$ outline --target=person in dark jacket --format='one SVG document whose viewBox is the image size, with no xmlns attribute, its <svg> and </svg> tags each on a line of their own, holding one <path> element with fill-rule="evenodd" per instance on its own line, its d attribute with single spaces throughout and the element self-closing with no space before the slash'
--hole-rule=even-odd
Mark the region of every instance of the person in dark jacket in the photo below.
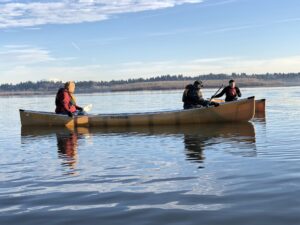
<svg viewBox="0 0 300 225">
<path fill-rule="evenodd" d="M 186 86 L 184 91 L 183 93 L 182 100 L 184 104 L 183 107 L 185 109 L 197 108 L 202 107 L 207 107 L 211 105 L 219 106 L 218 105 L 220 104 L 212 102 L 211 102 L 204 99 L 203 96 L 201 89 L 203 86 L 202 81 L 200 81 L 196 80 L 193 84 L 190 84 Z"/>
<path fill-rule="evenodd" d="M 237 100 L 239 96 L 240 97 L 241 97 L 241 93 L 239 88 L 237 87 L 235 82 L 234 80 L 230 80 L 229 83 L 229 85 L 224 88 L 219 94 L 212 96 L 212 98 L 217 98 L 221 97 L 225 94 L 226 95 L 225 100 L 226 102 L 233 101 Z"/>
<path fill-rule="evenodd" d="M 76 103 L 76 100 L 74 95 L 75 89 L 75 83 L 72 81 L 68 81 L 70 82 L 65 83 L 64 88 L 60 88 L 57 93 L 55 102 L 56 106 L 55 112 L 58 114 L 66 114 L 71 117 L 73 117 L 73 115 L 76 115 L 83 114 L 83 108 L 78 106 Z"/>
</svg>

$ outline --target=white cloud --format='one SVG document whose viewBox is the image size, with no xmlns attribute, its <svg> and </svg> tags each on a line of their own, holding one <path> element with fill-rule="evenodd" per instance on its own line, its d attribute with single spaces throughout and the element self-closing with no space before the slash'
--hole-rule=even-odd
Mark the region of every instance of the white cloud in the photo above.
<svg viewBox="0 0 300 225">
<path fill-rule="evenodd" d="M 191 4 L 200 3 L 204 0 L 121 0 L 117 1 L 101 0 L 74 0 L 52 1 L 49 0 L 45 1 L 33 1 L 29 2 L 15 1 L 2 1 L 0 3 L 0 28 L 35 26 L 47 24 L 67 24 L 99 21 L 108 19 L 110 16 L 118 14 L 138 12 L 168 8 L 187 3 Z"/>
<path fill-rule="evenodd" d="M 216 58 L 196 59 L 182 62 L 176 61 L 146 62 L 130 62 L 113 65 L 102 65 L 70 66 L 53 64 L 46 66 L 17 65 L 1 72 L 1 78 L 0 83 L 4 83 L 17 82 L 31 80 L 35 81 L 40 80 L 47 80 L 55 78 L 57 80 L 101 80 L 124 79 L 146 77 L 150 77 L 159 75 L 172 74 L 195 75 L 213 73 L 225 73 L 230 74 L 234 72 L 239 73 L 243 73 L 244 72 L 249 74 L 253 73 L 300 72 L 300 55 L 294 56 L 266 59 L 251 59 L 235 57 L 224 57 Z"/>
<path fill-rule="evenodd" d="M 238 1 L 243 1 L 241 0 L 226 0 L 222 1 L 216 1 L 212 2 L 214 1 L 208 3 L 208 4 L 203 5 L 203 7 L 204 7 L 219 6 L 227 4 L 234 3 Z"/>
<path fill-rule="evenodd" d="M 16 83 L 24 81 L 55 80 L 60 80 L 64 81 L 71 80 L 104 80 L 104 75 L 102 67 L 98 65 L 78 66 L 66 66 L 54 65 L 42 66 L 18 65 L 1 72 L 1 79 L 0 83 Z"/>
<path fill-rule="evenodd" d="M 252 59 L 236 57 L 203 58 L 186 61 L 170 61 L 148 62 L 130 62 L 112 66 L 110 67 L 106 66 L 102 66 L 99 74 L 95 78 L 107 80 L 114 79 L 123 79 L 145 77 L 150 77 L 159 75 L 170 74 L 196 75 L 214 73 L 223 73 L 230 74 L 234 72 L 237 73 L 246 73 L 250 74 L 254 73 L 281 72 L 300 72 L 300 55 L 298 56 L 293 56 L 276 58 L 262 59 Z"/>
<path fill-rule="evenodd" d="M 7 45 L 3 47 L 3 50 L 0 50 L 0 66 L 3 65 L 24 65 L 33 64 L 52 61 L 54 60 L 54 58 L 50 56 L 50 52 L 47 50 L 41 48 L 28 46 L 26 45 Z"/>
<path fill-rule="evenodd" d="M 58 82 L 62 81 L 64 81 L 58 78 L 52 77 L 53 78 L 49 78 L 48 81 Z"/>
</svg>

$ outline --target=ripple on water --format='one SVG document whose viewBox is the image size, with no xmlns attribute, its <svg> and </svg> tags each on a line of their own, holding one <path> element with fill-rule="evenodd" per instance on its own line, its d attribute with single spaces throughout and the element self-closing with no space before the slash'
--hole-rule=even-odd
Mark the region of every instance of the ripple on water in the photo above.
<svg viewBox="0 0 300 225">
<path fill-rule="evenodd" d="M 53 95 L 33 98 L 9 99 L 9 104 L 5 103 L 5 98 L 0 98 L 0 105 L 8 105 L 2 113 L 8 112 L 8 117 L 0 121 L 4 128 L 0 132 L 0 172 L 0 224 L 52 224 L 148 224 L 246 224 L 253 225 L 276 224 L 295 225 L 300 219 L 298 211 L 300 201 L 299 148 L 299 93 L 298 88 L 243 89 L 243 96 L 255 92 L 258 96 L 267 97 L 267 110 L 265 115 L 245 124 L 212 125 L 170 128 L 108 129 L 83 129 L 79 130 L 55 129 L 20 129 L 18 108 L 54 110 L 48 104 L 53 101 Z M 165 108 L 173 109 L 182 107 L 173 99 L 181 99 L 181 91 L 172 92 L 142 92 L 143 98 L 148 99 L 147 104 L 138 98 L 141 92 L 116 94 L 78 95 L 78 102 L 95 101 L 95 112 L 119 112 L 132 111 L 154 111 L 164 105 Z"/>
</svg>

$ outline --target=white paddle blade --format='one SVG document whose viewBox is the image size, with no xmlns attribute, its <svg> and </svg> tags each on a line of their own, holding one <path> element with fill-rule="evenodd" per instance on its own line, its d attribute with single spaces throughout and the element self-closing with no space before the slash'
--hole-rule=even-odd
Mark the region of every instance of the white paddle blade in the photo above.
<svg viewBox="0 0 300 225">
<path fill-rule="evenodd" d="M 86 112 L 92 111 L 91 110 L 92 108 L 92 104 L 90 104 L 86 105 L 84 108 L 83 106 L 83 111 Z"/>
</svg>

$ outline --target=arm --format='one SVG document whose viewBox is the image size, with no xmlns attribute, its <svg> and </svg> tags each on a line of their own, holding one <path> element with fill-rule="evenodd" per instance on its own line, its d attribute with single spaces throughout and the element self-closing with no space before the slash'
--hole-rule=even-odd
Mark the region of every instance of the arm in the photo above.
<svg viewBox="0 0 300 225">
<path fill-rule="evenodd" d="M 79 106 L 75 105 L 76 109 L 82 111 L 83 111 L 83 108 Z"/>
<path fill-rule="evenodd" d="M 236 90 L 238 97 L 241 97 L 242 96 L 239 88 L 237 87 L 236 86 Z"/>
<path fill-rule="evenodd" d="M 182 100 L 182 102 L 185 102 L 187 97 L 187 93 L 188 89 L 185 89 L 183 93 Z"/>
<path fill-rule="evenodd" d="M 215 98 L 218 98 L 223 96 L 226 92 L 226 87 L 221 91 L 222 92 L 214 96 L 211 97 Z"/>
<path fill-rule="evenodd" d="M 68 94 L 69 100 L 69 106 L 71 111 L 75 112 L 74 111 L 74 107 L 75 109 L 76 110 L 83 111 L 83 108 L 79 106 L 76 104 L 76 100 L 75 96 L 71 93 Z M 72 107 L 72 110 L 71 109 Z"/>
</svg>

